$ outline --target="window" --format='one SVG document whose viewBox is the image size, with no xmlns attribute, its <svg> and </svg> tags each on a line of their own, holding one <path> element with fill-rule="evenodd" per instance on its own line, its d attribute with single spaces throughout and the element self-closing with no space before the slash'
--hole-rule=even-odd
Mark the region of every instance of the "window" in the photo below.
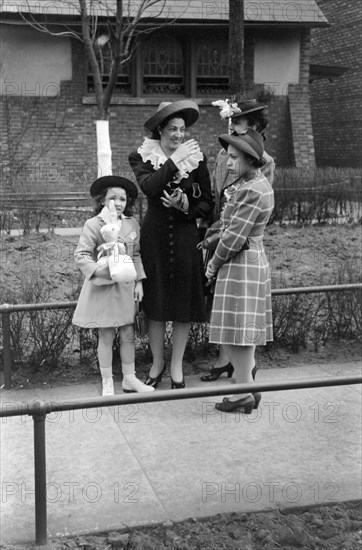
<svg viewBox="0 0 362 550">
<path fill-rule="evenodd" d="M 196 83 L 197 95 L 206 95 L 219 94 L 228 90 L 229 81 L 228 72 L 228 59 L 227 42 L 221 38 L 204 37 L 197 43 L 196 66 Z"/>
<path fill-rule="evenodd" d="M 98 63 L 100 67 L 103 87 L 105 87 L 108 83 L 112 57 L 111 54 L 111 48 L 108 42 L 97 49 L 96 54 Z M 131 94 L 131 66 L 130 62 L 128 62 L 120 65 L 115 89 L 118 94 Z M 93 75 L 88 67 L 87 82 L 87 89 L 88 93 L 95 93 Z"/>
<path fill-rule="evenodd" d="M 201 28 L 174 27 L 173 29 L 160 29 L 151 34 L 143 35 L 130 62 L 121 66 L 116 84 L 115 95 L 151 98 L 165 95 L 169 98 L 213 96 L 218 97 L 227 94 L 229 85 L 228 66 L 228 37 L 227 30 L 219 28 L 206 31 Z M 106 86 L 111 60 L 110 46 L 106 44 L 99 50 L 98 61 L 102 69 L 102 81 Z M 88 70 L 87 85 L 87 93 L 94 93 L 93 77 Z"/>
<path fill-rule="evenodd" d="M 142 47 L 143 61 L 143 82 L 142 91 L 144 95 L 153 95 L 166 94 L 185 95 L 184 60 L 181 43 L 175 38 L 171 36 L 155 36 L 143 41 Z"/>
</svg>

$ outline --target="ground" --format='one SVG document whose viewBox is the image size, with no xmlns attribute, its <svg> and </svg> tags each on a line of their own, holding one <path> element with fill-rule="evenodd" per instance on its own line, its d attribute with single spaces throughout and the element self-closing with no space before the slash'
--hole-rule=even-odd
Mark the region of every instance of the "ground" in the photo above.
<svg viewBox="0 0 362 550">
<path fill-rule="evenodd" d="M 277 549 L 292 550 L 296 548 L 308 550 L 356 550 L 362 548 L 362 516 L 360 503 L 346 503 L 326 507 L 312 507 L 305 509 L 287 509 L 264 513 L 240 514 L 224 514 L 200 521 L 193 519 L 177 524 L 170 524 L 133 530 L 127 533 L 113 532 L 96 535 L 85 535 L 70 539 L 53 539 L 46 547 L 52 550 L 70 549 L 101 550 L 123 548 L 130 550 L 268 550 Z M 341 267 L 348 265 L 360 270 L 362 257 L 361 240 L 362 225 L 289 227 L 269 226 L 265 242 L 273 274 L 273 288 L 300 286 L 308 286 L 337 283 Z M 50 288 L 49 301 L 72 299 L 79 277 L 73 263 L 73 252 L 78 238 L 33 234 L 26 237 L 10 237 L 2 234 L 1 241 L 2 271 L 0 281 L 0 290 L 4 296 L 9 296 L 9 290 L 19 289 L 25 273 L 32 278 L 34 268 L 41 268 L 42 278 Z M 272 347 L 258 353 L 258 364 L 260 368 L 286 367 L 317 363 L 327 364 L 361 359 L 361 348 L 360 341 L 332 341 L 315 351 L 311 346 L 294 354 L 284 349 Z M 85 380 L 100 380 L 96 364 L 86 364 L 70 372 L 60 369 L 50 372 L 16 372 L 15 385 L 29 387 L 48 385 L 80 383 Z M 196 373 L 206 370 L 215 361 L 215 357 L 209 355 L 185 363 L 185 374 Z M 149 365 L 143 364 L 138 367 L 142 373 L 146 373 Z M 120 370 L 116 368 L 115 377 L 120 376 Z M 12 547 L 21 550 L 26 547 Z"/>
<path fill-rule="evenodd" d="M 229 513 L 201 520 L 192 519 L 179 523 L 171 523 L 120 532 L 115 531 L 94 535 L 84 535 L 73 538 L 56 538 L 49 540 L 45 547 L 27 545 L 3 546 L 4 550 L 29 550 L 33 548 L 51 550 L 111 550 L 116 549 L 139 550 L 293 550 L 360 550 L 362 546 L 362 512 L 360 503 L 351 502 L 330 506 L 305 508 L 301 509 L 281 509 L 276 511 L 245 514 Z"/>
</svg>

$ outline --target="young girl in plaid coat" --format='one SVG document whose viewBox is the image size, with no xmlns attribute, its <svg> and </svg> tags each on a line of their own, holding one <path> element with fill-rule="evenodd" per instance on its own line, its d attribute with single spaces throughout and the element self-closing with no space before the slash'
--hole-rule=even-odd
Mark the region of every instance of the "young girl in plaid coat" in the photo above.
<svg viewBox="0 0 362 550">
<path fill-rule="evenodd" d="M 221 237 L 215 252 L 207 267 L 206 276 L 209 280 L 216 278 L 213 306 L 210 323 L 210 342 L 224 345 L 235 371 L 235 379 L 238 384 L 253 382 L 252 372 L 255 365 L 254 355 L 256 345 L 263 345 L 272 340 L 271 286 L 269 266 L 263 246 L 263 234 L 274 206 L 274 197 L 273 190 L 267 178 L 262 174 L 260 169 L 263 165 L 263 138 L 255 131 L 250 129 L 244 134 L 239 136 L 224 134 L 218 138 L 228 155 L 228 169 L 235 174 L 236 180 L 226 191 L 227 201 L 221 214 L 222 228 Z M 240 394 L 215 405 L 218 410 L 231 412 L 237 409 L 247 414 L 257 407 L 261 397 L 257 392 L 253 394 Z M 242 250 L 247 239 L 249 244 L 249 250 Z"/>
</svg>

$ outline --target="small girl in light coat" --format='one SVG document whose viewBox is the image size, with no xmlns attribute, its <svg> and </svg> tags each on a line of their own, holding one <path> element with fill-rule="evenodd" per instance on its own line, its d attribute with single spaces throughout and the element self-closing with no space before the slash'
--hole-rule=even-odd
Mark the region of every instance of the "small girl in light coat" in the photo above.
<svg viewBox="0 0 362 550">
<path fill-rule="evenodd" d="M 120 352 L 123 376 L 122 387 L 124 392 L 145 392 L 155 390 L 135 377 L 135 355 L 134 332 L 135 300 L 141 301 L 143 296 L 142 280 L 145 275 L 140 255 L 139 240 L 139 225 L 133 217 L 127 216 L 127 208 L 130 200 L 134 201 L 137 197 L 138 192 L 134 183 L 125 178 L 111 175 L 98 178 L 90 187 L 90 193 L 95 202 L 95 216 L 85 222 L 75 253 L 75 262 L 85 277 L 84 282 L 73 317 L 73 324 L 85 328 L 97 328 L 99 333 L 98 360 L 102 377 L 102 395 L 114 395 L 112 367 L 113 344 L 115 329 L 119 328 L 120 336 Z M 105 242 L 100 229 L 107 223 L 108 209 L 112 200 L 117 212 L 120 229 L 118 240 L 125 246 L 127 255 L 132 258 L 136 271 L 136 281 L 119 283 L 112 282 L 108 264 L 97 264 L 98 251 Z"/>
</svg>

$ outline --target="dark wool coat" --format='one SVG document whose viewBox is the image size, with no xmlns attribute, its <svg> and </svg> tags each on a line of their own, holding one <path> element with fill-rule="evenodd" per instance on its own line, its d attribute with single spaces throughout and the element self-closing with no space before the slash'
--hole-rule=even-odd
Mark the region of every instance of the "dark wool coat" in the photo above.
<svg viewBox="0 0 362 550">
<path fill-rule="evenodd" d="M 201 322 L 206 320 L 205 304 L 203 292 L 203 280 L 202 253 L 197 248 L 199 237 L 196 219 L 208 217 L 212 208 L 212 200 L 209 175 L 205 159 L 201 161 L 196 169 L 189 173 L 189 177 L 181 180 L 179 185 L 188 197 L 189 209 L 187 214 L 174 208 L 166 208 L 161 201 L 164 189 L 170 193 L 169 182 L 171 183 L 179 170 L 170 158 L 156 171 L 150 161 L 144 162 L 140 154 L 134 151 L 129 156 L 129 161 L 141 189 L 147 198 L 148 210 L 141 227 L 141 254 L 145 272 L 143 307 L 148 318 L 158 321 L 192 322 L 197 321 Z"/>
</svg>

